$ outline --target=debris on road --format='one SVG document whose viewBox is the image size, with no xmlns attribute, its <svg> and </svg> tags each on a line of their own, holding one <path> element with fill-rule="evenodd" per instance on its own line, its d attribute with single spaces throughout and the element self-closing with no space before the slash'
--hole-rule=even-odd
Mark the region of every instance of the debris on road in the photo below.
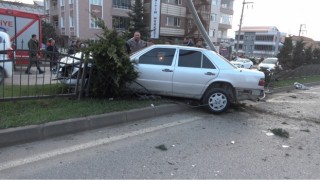
<svg viewBox="0 0 320 180">
<path fill-rule="evenodd" d="M 235 141 L 231 141 L 231 144 L 235 144 Z"/>
<path fill-rule="evenodd" d="M 286 138 L 289 138 L 289 133 L 285 130 L 281 128 L 275 128 L 270 131 L 275 135 Z"/>
<path fill-rule="evenodd" d="M 310 88 L 300 83 L 296 82 L 295 81 L 294 86 L 296 89 L 305 90 L 309 90 Z"/>
<path fill-rule="evenodd" d="M 163 144 L 155 147 L 156 148 L 163 151 L 167 151 L 168 150 L 166 146 Z"/>
<path fill-rule="evenodd" d="M 287 145 L 282 145 L 283 148 L 289 148 L 289 146 Z"/>
</svg>

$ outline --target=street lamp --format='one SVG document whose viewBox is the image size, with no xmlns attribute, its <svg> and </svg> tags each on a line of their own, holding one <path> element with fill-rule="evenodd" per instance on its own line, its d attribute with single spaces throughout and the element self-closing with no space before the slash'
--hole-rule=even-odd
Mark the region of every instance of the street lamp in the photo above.
<svg viewBox="0 0 320 180">
<path fill-rule="evenodd" d="M 239 45 L 240 35 L 242 24 L 243 16 L 244 8 L 245 4 L 253 4 L 253 2 L 245 2 L 245 0 L 243 0 L 242 10 L 241 14 L 239 27 L 237 39 L 236 52 L 236 57 L 238 55 Z"/>
</svg>

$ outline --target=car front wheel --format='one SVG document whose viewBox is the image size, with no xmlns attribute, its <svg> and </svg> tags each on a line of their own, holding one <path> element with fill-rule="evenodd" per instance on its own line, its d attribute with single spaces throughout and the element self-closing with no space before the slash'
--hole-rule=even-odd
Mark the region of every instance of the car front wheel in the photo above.
<svg viewBox="0 0 320 180">
<path fill-rule="evenodd" d="M 228 108 L 230 104 L 230 101 L 227 93 L 225 90 L 218 88 L 213 88 L 209 90 L 208 90 L 205 95 L 203 101 L 204 105 L 205 104 L 209 111 L 215 114 L 221 113 L 226 111 Z"/>
</svg>

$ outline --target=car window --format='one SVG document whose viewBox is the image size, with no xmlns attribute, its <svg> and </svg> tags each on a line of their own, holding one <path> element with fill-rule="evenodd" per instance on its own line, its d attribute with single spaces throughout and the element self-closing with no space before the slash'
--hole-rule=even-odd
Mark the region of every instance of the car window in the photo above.
<svg viewBox="0 0 320 180">
<path fill-rule="evenodd" d="M 179 53 L 179 59 L 178 66 L 181 67 L 186 67 L 201 68 L 202 53 L 197 51 L 187 50 L 180 50 Z"/>
<path fill-rule="evenodd" d="M 215 67 L 212 63 L 206 56 L 202 54 L 202 52 L 190 50 L 180 50 L 179 53 L 179 59 L 178 66 L 181 67 L 201 68 L 215 69 Z"/>
<path fill-rule="evenodd" d="M 163 65 L 170 66 L 172 63 L 176 49 L 170 48 L 155 48 L 140 56 L 139 61 L 137 61 L 141 64 L 146 64 L 159 65 Z"/>
<path fill-rule="evenodd" d="M 203 55 L 203 61 L 202 68 L 212 69 L 216 69 L 216 68 L 208 58 L 207 56 Z"/>
</svg>

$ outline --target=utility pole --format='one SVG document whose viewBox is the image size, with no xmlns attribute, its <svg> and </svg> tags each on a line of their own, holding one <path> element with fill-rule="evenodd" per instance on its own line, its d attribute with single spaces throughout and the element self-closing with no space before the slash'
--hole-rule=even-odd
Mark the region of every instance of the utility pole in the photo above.
<svg viewBox="0 0 320 180">
<path fill-rule="evenodd" d="M 242 24 L 244 9 L 245 4 L 253 4 L 253 2 L 245 2 L 245 0 L 243 0 L 243 2 L 241 14 L 239 27 L 237 39 L 236 50 L 236 56 L 237 56 L 239 48 L 240 33 L 241 32 Z"/>
<path fill-rule="evenodd" d="M 301 32 L 306 32 L 307 31 L 306 28 L 306 24 L 300 24 L 299 34 L 299 38 L 301 36 Z M 302 30 L 302 28 L 303 26 L 305 30 Z"/>
<path fill-rule="evenodd" d="M 202 36 L 208 45 L 209 45 L 210 49 L 218 53 L 219 53 L 215 48 L 209 37 L 209 36 L 206 31 L 199 17 L 192 1 L 193 0 L 188 0 L 186 1 L 189 9 L 190 9 L 192 16 L 194 19 L 196 25 Z"/>
</svg>

